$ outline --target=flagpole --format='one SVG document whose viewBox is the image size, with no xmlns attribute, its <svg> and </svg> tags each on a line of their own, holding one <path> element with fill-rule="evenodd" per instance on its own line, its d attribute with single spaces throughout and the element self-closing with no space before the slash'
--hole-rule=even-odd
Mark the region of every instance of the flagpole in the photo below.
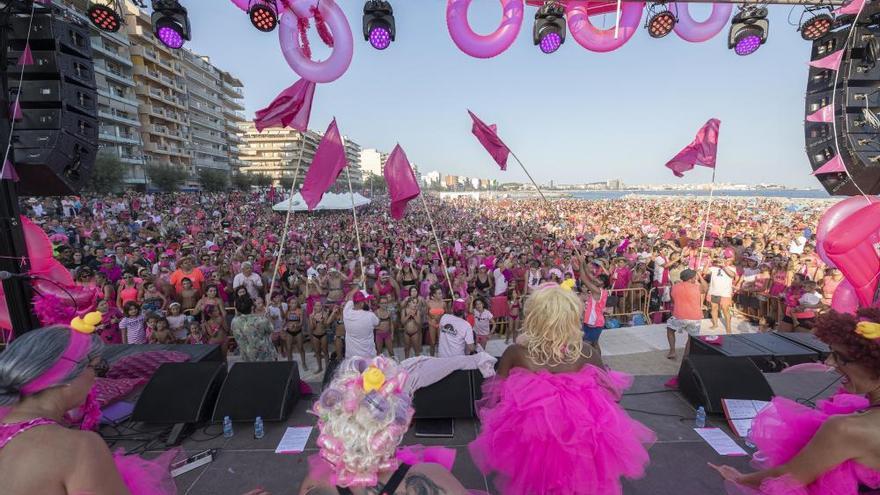
<svg viewBox="0 0 880 495">
<path fill-rule="evenodd" d="M 305 133 L 302 133 L 302 144 L 294 176 L 289 193 L 288 204 L 283 234 L 281 240 L 277 257 L 270 285 L 270 290 L 266 297 L 267 307 L 274 289 L 276 278 L 279 268 L 289 230 L 289 225 L 292 209 L 292 202 L 297 181 L 302 161 L 302 157 L 305 145 Z"/>
<path fill-rule="evenodd" d="M 448 283 L 450 291 L 450 297 L 456 300 L 454 289 L 449 276 L 449 272 L 435 228 L 433 220 L 424 198 L 424 194 L 420 193 L 419 195 L 425 212 L 428 217 L 433 236 L 435 240 L 447 283 Z"/>
<path fill-rule="evenodd" d="M 701 266 L 705 241 L 708 229 L 709 216 L 710 214 L 713 198 L 714 189 L 716 173 L 716 167 L 713 167 L 712 180 L 710 187 L 710 194 L 704 220 L 704 226 L 698 259 L 698 262 L 696 268 L 699 270 Z"/>
</svg>

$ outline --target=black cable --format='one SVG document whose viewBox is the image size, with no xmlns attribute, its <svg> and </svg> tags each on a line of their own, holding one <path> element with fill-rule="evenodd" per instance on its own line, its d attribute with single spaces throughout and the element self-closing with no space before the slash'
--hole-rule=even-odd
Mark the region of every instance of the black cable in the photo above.
<svg viewBox="0 0 880 495">
<path fill-rule="evenodd" d="M 642 392 L 637 392 L 625 393 L 622 395 L 623 397 L 645 395 L 663 393 L 676 392 L 676 389 L 664 389 L 662 390 L 658 390 Z"/>
</svg>

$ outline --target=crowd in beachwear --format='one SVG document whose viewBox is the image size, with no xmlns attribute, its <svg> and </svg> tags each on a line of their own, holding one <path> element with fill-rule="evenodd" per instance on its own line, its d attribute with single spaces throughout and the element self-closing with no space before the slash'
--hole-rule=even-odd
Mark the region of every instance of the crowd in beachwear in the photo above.
<svg viewBox="0 0 880 495">
<path fill-rule="evenodd" d="M 585 302 L 584 337 L 595 345 L 604 326 L 665 321 L 673 311 L 669 288 L 689 269 L 711 284 L 704 301 L 730 333 L 732 308 L 764 329 L 808 328 L 816 313 L 826 307 L 842 278 L 838 270 L 826 268 L 816 253 L 812 233 L 828 202 L 789 203 L 772 199 L 716 198 L 705 224 L 705 202 L 691 198 L 629 198 L 599 201 L 563 199 L 547 204 L 535 199 L 426 198 L 439 242 L 432 236 L 430 222 L 423 209 L 411 207 L 402 221 L 392 220 L 382 197 L 358 211 L 359 249 L 351 210 L 294 214 L 273 284 L 286 215 L 270 210 L 283 194 L 265 190 L 260 192 L 149 194 L 132 192 L 112 197 L 31 198 L 22 202 L 23 213 L 43 227 L 56 247 L 57 257 L 71 271 L 77 284 L 100 289 L 98 309 L 105 316 L 97 331 L 107 343 L 216 343 L 226 351 L 248 344 L 232 340 L 229 326 L 237 297 L 253 299 L 253 314 L 265 315 L 272 324 L 272 341 L 285 359 L 298 354 L 304 366 L 307 349 L 315 355 L 320 370 L 332 355 L 343 355 L 345 333 L 341 306 L 355 284 L 372 294 L 372 308 L 380 321 L 375 331 L 377 352 L 393 355 L 395 346 L 404 346 L 403 357 L 436 353 L 440 318 L 457 304 L 464 304 L 478 344 L 484 347 L 491 336 L 514 340 L 521 328 L 525 298 L 541 284 L 555 282 L 572 286 Z"/>
</svg>

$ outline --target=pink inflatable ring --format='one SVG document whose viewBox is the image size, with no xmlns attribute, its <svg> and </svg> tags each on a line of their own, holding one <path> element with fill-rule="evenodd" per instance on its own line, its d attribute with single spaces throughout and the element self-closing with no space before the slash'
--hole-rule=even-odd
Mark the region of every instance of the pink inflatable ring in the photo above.
<svg viewBox="0 0 880 495">
<path fill-rule="evenodd" d="M 348 21 L 340 7 L 332 0 L 294 0 L 287 3 L 287 9 L 281 17 L 279 29 L 279 38 L 283 54 L 290 67 L 304 79 L 317 83 L 326 83 L 336 80 L 344 74 L 350 65 L 353 54 L 353 37 Z M 305 55 L 298 40 L 298 31 L 297 18 L 313 18 L 311 10 L 316 5 L 333 36 L 334 46 L 330 55 L 325 61 L 314 61 Z"/>
<path fill-rule="evenodd" d="M 467 12 L 472 0 L 448 0 L 446 13 L 447 25 L 451 38 L 461 51 L 473 57 L 480 58 L 492 58 L 507 50 L 515 40 L 521 28 L 524 10 L 523 0 L 500 0 L 503 11 L 501 23 L 493 33 L 486 35 L 477 34 L 472 30 L 467 17 Z"/>
<path fill-rule="evenodd" d="M 673 12 L 678 19 L 674 27 L 674 31 L 681 38 L 690 42 L 703 42 L 708 40 L 717 35 L 720 31 L 724 29 L 732 12 L 733 4 L 722 4 L 718 3 L 712 4 L 712 9 L 709 16 L 705 21 L 699 22 L 693 19 L 689 11 L 689 7 L 688 3 L 671 3 L 668 9 Z"/>
<path fill-rule="evenodd" d="M 583 47 L 594 52 L 607 52 L 615 50 L 624 45 L 635 33 L 639 27 L 644 6 L 644 2 L 622 2 L 620 24 L 618 38 L 614 38 L 614 27 L 607 29 L 597 29 L 590 20 L 590 1 L 575 1 L 568 3 L 567 16 L 569 29 L 573 38 Z"/>
</svg>

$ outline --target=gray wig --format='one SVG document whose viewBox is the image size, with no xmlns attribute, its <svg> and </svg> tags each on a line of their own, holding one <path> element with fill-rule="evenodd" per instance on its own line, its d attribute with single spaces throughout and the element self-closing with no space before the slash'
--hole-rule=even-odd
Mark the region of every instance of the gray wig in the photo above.
<svg viewBox="0 0 880 495">
<path fill-rule="evenodd" d="M 47 371 L 58 361 L 69 343 L 71 329 L 66 326 L 51 326 L 29 332 L 15 339 L 0 355 L 0 406 L 12 406 L 21 399 L 21 388 Z M 91 359 L 99 356 L 104 344 L 97 335 L 93 334 L 87 360 L 81 361 L 59 385 L 69 383 L 81 374 Z"/>
</svg>

